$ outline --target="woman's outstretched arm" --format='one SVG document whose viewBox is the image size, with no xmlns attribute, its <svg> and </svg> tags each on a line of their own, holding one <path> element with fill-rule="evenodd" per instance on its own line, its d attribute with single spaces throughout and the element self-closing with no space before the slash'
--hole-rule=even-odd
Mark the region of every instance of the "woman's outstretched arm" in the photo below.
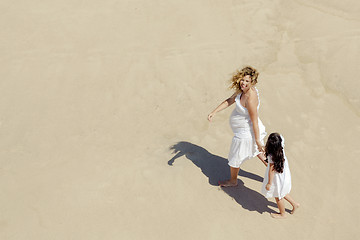
<svg viewBox="0 0 360 240">
<path fill-rule="evenodd" d="M 208 119 L 211 123 L 212 119 L 216 113 L 228 107 L 234 103 L 235 101 L 235 99 L 238 93 L 234 93 L 233 95 L 224 101 L 215 109 L 208 115 Z"/>
</svg>

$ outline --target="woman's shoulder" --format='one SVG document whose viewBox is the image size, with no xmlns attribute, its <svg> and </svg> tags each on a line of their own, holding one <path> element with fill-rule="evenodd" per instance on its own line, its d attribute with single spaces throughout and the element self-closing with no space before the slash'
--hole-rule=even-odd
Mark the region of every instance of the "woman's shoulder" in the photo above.
<svg viewBox="0 0 360 240">
<path fill-rule="evenodd" d="M 258 104 L 259 97 L 258 96 L 258 92 L 256 88 L 253 88 L 253 90 L 252 88 L 248 98 L 248 103 L 256 104 L 254 105 L 257 106 Z"/>
<path fill-rule="evenodd" d="M 257 88 L 256 87 L 252 87 L 251 90 L 252 90 L 251 93 L 250 97 L 255 98 L 257 99 L 259 95 L 259 92 Z"/>
</svg>

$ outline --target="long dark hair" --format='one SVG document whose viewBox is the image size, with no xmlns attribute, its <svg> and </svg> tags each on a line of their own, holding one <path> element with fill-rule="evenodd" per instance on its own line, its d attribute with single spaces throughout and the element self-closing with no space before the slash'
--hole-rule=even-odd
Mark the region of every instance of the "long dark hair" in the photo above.
<svg viewBox="0 0 360 240">
<path fill-rule="evenodd" d="M 265 153 L 267 158 L 270 154 L 274 163 L 274 168 L 276 172 L 281 173 L 283 172 L 284 165 L 284 161 L 285 161 L 283 152 L 282 141 L 283 141 L 279 133 L 271 133 L 268 138 L 265 148 Z"/>
</svg>

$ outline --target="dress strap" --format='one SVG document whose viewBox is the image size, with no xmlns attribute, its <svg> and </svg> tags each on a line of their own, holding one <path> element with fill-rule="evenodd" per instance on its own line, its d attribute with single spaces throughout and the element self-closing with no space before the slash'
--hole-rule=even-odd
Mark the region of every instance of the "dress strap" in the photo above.
<svg viewBox="0 0 360 240">
<path fill-rule="evenodd" d="M 280 133 L 281 141 L 282 139 L 281 145 L 284 149 L 285 143 L 285 142 L 284 138 Z"/>
<path fill-rule="evenodd" d="M 286 158 L 285 151 L 284 146 L 285 148 L 285 141 L 284 137 L 280 134 L 281 140 L 281 144 L 284 157 L 285 160 Z"/>
</svg>

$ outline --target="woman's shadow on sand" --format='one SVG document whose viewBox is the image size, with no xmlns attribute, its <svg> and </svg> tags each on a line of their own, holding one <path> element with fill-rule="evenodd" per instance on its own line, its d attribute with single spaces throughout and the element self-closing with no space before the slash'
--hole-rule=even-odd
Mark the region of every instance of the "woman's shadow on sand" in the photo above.
<svg viewBox="0 0 360 240">
<path fill-rule="evenodd" d="M 184 155 L 198 167 L 202 170 L 203 174 L 208 177 L 210 185 L 218 186 L 218 181 L 224 180 L 230 178 L 229 171 L 229 167 L 225 158 L 209 153 L 206 149 L 188 142 L 183 141 L 177 143 L 169 148 L 176 155 L 168 161 L 168 165 L 172 166 L 177 158 L 184 156 Z M 267 206 L 278 207 L 275 203 L 269 201 L 261 194 L 253 190 L 246 187 L 242 181 L 238 179 L 238 187 L 222 187 L 221 189 L 231 197 L 245 209 L 252 211 L 256 211 L 260 213 L 269 212 L 276 212 Z M 240 169 L 239 176 L 245 177 L 256 181 L 263 182 L 263 177 Z"/>
</svg>

